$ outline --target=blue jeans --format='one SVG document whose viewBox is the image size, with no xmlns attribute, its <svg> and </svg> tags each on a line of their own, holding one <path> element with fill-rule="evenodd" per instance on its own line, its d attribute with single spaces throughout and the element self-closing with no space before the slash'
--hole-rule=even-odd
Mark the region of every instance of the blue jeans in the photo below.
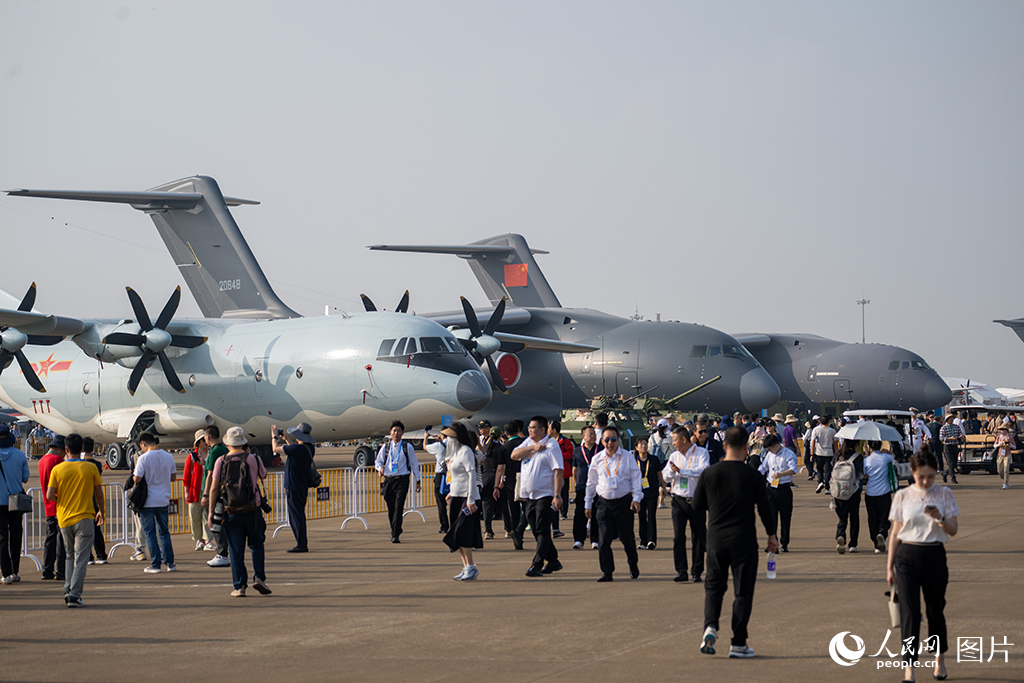
<svg viewBox="0 0 1024 683">
<path fill-rule="evenodd" d="M 168 506 L 161 507 L 143 508 L 139 516 L 150 555 L 152 568 L 160 569 L 162 561 L 169 566 L 174 564 L 174 557 L 172 544 L 168 526 Z"/>
<path fill-rule="evenodd" d="M 247 513 L 226 515 L 222 526 L 226 531 L 234 589 L 244 589 L 247 585 L 247 572 L 245 564 L 244 551 L 247 541 L 252 559 L 254 577 L 265 581 L 265 523 L 259 510 L 257 509 Z"/>
</svg>

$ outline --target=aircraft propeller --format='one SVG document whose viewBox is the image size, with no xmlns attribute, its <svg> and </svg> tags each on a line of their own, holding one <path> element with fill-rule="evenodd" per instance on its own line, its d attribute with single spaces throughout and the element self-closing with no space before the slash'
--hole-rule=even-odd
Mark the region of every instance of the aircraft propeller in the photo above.
<svg viewBox="0 0 1024 683">
<path fill-rule="evenodd" d="M 174 291 L 155 322 L 152 322 L 140 297 L 131 287 L 125 287 L 140 330 L 139 334 L 117 332 L 107 335 L 103 340 L 104 344 L 128 346 L 136 346 L 142 349 L 142 355 L 132 372 L 127 385 L 130 394 L 134 395 L 144 373 L 154 356 L 158 358 L 169 385 L 180 393 L 186 393 L 165 352 L 166 347 L 195 348 L 208 341 L 206 337 L 187 335 L 173 335 L 166 332 L 166 327 L 173 317 L 180 302 L 181 290 L 179 285 Z"/>
<path fill-rule="evenodd" d="M 400 313 L 407 313 L 410 299 L 408 290 L 406 290 L 398 305 L 395 309 L 395 312 Z M 378 310 L 370 298 L 366 294 L 361 294 L 361 299 L 365 309 L 368 312 L 375 312 Z"/>
<path fill-rule="evenodd" d="M 479 362 L 486 362 L 493 382 L 496 388 L 506 394 L 508 389 L 503 381 L 495 363 L 491 355 L 500 349 L 501 342 L 492 335 L 503 317 L 507 301 L 503 297 L 492 313 L 485 326 L 481 328 L 476 314 L 468 300 L 464 297 L 460 297 L 471 337 L 465 338 L 456 331 L 455 335 L 471 355 Z"/>
<path fill-rule="evenodd" d="M 61 342 L 64 336 L 52 335 L 34 335 L 26 334 L 12 327 L 0 327 L 0 374 L 12 357 L 17 361 L 30 386 L 38 392 L 44 393 L 45 389 L 36 372 L 22 350 L 25 345 L 52 345 Z M 36 297 L 36 284 L 32 283 L 27 293 L 19 305 L 17 310 L 23 312 L 30 312 L 34 305 Z"/>
</svg>

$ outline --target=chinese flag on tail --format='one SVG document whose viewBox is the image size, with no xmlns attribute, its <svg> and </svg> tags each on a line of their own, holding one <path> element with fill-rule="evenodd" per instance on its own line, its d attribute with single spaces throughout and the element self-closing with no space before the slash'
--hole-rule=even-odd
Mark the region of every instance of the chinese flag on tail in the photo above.
<svg viewBox="0 0 1024 683">
<path fill-rule="evenodd" d="M 524 287 L 528 286 L 528 264 L 512 264 L 504 266 L 504 283 L 506 287 Z"/>
</svg>

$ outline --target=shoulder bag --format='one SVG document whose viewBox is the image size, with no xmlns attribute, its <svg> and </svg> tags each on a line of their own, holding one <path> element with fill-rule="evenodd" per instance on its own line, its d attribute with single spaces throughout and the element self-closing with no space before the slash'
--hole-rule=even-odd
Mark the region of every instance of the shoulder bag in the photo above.
<svg viewBox="0 0 1024 683">
<path fill-rule="evenodd" d="M 314 461 L 312 451 L 310 450 L 311 459 L 309 471 L 307 477 L 309 484 L 309 488 L 319 488 L 322 482 L 322 475 L 319 473 Z M 308 444 L 304 444 L 308 449 L 310 448 Z"/>
<path fill-rule="evenodd" d="M 24 492 L 23 487 L 20 492 L 15 494 L 9 494 L 8 501 L 9 512 L 31 512 L 33 508 L 32 496 Z M 5 489 L 10 490 L 7 486 L 6 473 L 3 471 L 2 462 L 0 462 L 0 473 L 3 477 L 5 482 Z"/>
</svg>

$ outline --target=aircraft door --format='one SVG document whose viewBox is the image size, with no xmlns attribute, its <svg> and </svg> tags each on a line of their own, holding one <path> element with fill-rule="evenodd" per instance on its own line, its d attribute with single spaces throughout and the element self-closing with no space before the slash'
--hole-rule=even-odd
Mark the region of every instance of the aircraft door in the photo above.
<svg viewBox="0 0 1024 683">
<path fill-rule="evenodd" d="M 634 395 L 636 393 L 637 379 L 637 371 L 625 371 L 616 373 L 616 394 Z"/>
<path fill-rule="evenodd" d="M 835 400 L 840 401 L 845 401 L 852 400 L 852 389 L 850 380 L 846 379 L 834 380 L 834 388 Z"/>
</svg>

